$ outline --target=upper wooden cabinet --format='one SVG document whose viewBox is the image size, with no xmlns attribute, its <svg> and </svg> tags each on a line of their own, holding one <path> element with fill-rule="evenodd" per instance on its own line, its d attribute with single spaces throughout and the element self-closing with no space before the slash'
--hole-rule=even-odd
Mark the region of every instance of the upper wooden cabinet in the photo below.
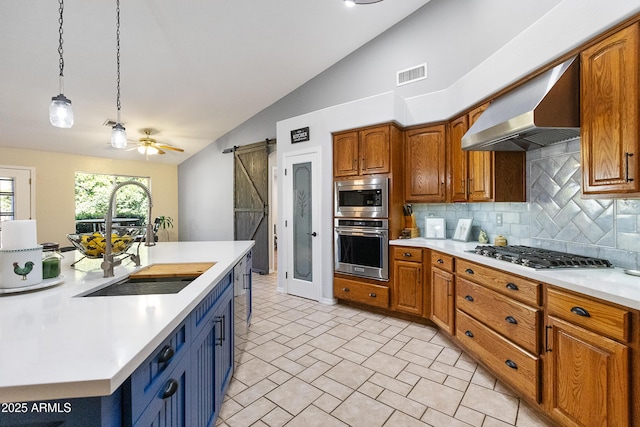
<svg viewBox="0 0 640 427">
<path fill-rule="evenodd" d="M 405 200 L 409 202 L 446 202 L 446 150 L 445 125 L 436 125 L 417 128 L 406 131 L 405 136 Z"/>
<path fill-rule="evenodd" d="M 348 177 L 373 174 L 385 174 L 391 172 L 391 141 L 389 124 L 363 129 L 337 133 L 333 134 L 333 151 L 334 177 Z"/>
<path fill-rule="evenodd" d="M 635 23 L 583 51 L 581 55 L 581 149 L 583 181 L 583 195 L 605 195 L 609 197 L 622 197 L 640 194 L 639 105 L 640 88 L 639 83 L 640 63 L 640 24 Z"/>
<path fill-rule="evenodd" d="M 525 187 L 525 152 L 462 151 L 461 140 L 464 135 L 486 108 L 487 103 L 454 120 L 450 124 L 450 173 L 451 179 L 449 187 L 451 202 L 505 202 L 509 201 L 518 202 L 526 200 Z"/>
</svg>

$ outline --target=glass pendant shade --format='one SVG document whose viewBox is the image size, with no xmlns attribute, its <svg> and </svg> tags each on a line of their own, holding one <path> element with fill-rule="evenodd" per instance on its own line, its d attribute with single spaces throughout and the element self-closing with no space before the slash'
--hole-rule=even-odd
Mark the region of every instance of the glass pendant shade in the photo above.
<svg viewBox="0 0 640 427">
<path fill-rule="evenodd" d="M 60 95 L 52 97 L 49 112 L 50 124 L 59 128 L 71 128 L 74 123 L 74 116 L 71 104 L 71 101 L 62 94 L 58 94 Z"/>
<path fill-rule="evenodd" d="M 136 149 L 140 154 L 149 155 L 155 155 L 159 153 L 157 148 L 152 146 L 140 146 Z"/>
<path fill-rule="evenodd" d="M 111 143 L 112 147 L 117 148 L 127 148 L 127 139 L 126 132 L 124 126 L 120 123 L 116 123 L 112 128 L 111 139 Z"/>
</svg>

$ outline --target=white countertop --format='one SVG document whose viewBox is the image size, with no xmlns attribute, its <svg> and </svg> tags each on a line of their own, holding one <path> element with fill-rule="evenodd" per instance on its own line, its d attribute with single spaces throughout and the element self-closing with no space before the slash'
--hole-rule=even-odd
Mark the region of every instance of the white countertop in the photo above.
<svg viewBox="0 0 640 427">
<path fill-rule="evenodd" d="M 115 269 L 115 277 L 104 279 L 99 260 L 83 259 L 72 270 L 69 265 L 82 256 L 76 251 L 65 253 L 62 265 L 63 283 L 49 288 L 18 294 L 0 294 L 0 402 L 9 402 L 108 395 L 114 392 L 170 333 L 182 322 L 193 309 L 254 245 L 254 241 L 222 241 L 218 242 L 175 242 L 161 243 L 148 248 L 141 244 L 140 250 L 142 266 L 138 268 L 128 259 Z M 152 264 L 176 262 L 215 262 L 217 263 L 177 294 L 99 297 L 83 298 L 78 295 L 120 280 L 135 270 Z"/>
<path fill-rule="evenodd" d="M 462 258 L 546 283 L 635 309 L 640 310 L 640 277 L 625 274 L 623 269 L 617 268 L 586 268 L 544 269 L 538 270 L 483 256 L 468 252 L 476 247 L 480 243 L 474 242 L 460 242 L 449 240 L 440 240 L 420 238 L 401 239 L 389 241 L 391 245 L 410 246 L 428 248 L 450 254 L 458 258 Z"/>
</svg>

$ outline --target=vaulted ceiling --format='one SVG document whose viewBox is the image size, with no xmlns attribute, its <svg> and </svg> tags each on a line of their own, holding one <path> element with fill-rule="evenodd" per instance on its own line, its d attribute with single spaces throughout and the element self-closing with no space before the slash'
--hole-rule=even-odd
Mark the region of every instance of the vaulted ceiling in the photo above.
<svg viewBox="0 0 640 427">
<path fill-rule="evenodd" d="M 341 0 L 276 0 L 264 1 L 195 0 L 185 1 L 151 0 L 121 0 L 121 90 L 122 118 L 133 147 L 145 128 L 156 129 L 154 137 L 160 142 L 182 147 L 186 152 L 155 156 L 151 161 L 179 163 L 312 78 L 418 9 L 430 0 L 393 0 L 347 8 Z M 66 0 L 64 6 L 64 93 L 73 103 L 75 123 L 71 129 L 58 129 L 49 125 L 48 108 L 51 98 L 58 94 L 58 1 L 3 0 L 4 23 L 0 28 L 1 51 L 0 86 L 3 101 L 0 105 L 0 146 L 61 152 L 118 159 L 144 160 L 136 151 L 117 150 L 109 146 L 111 128 L 103 124 L 116 118 L 116 2 L 104 0 Z"/>
</svg>

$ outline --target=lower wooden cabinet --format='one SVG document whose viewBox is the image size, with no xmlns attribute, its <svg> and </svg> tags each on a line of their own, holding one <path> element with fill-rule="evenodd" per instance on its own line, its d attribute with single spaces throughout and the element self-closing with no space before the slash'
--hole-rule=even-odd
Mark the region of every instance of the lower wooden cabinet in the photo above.
<svg viewBox="0 0 640 427">
<path fill-rule="evenodd" d="M 431 281 L 430 285 L 431 289 L 431 320 L 451 335 L 455 335 L 455 277 L 453 271 L 454 260 L 451 256 L 433 251 L 431 257 Z"/>
<path fill-rule="evenodd" d="M 371 283 L 356 279 L 347 278 L 339 276 L 334 276 L 334 297 L 341 299 L 383 308 L 389 308 L 389 287 L 383 282 Z"/>
<path fill-rule="evenodd" d="M 429 251 L 426 249 L 411 247 L 401 247 L 397 246 L 392 248 L 392 258 L 393 272 L 391 290 L 391 309 L 395 311 L 402 312 L 419 316 L 424 316 L 425 303 L 424 305 L 425 294 L 429 295 L 424 282 L 423 253 Z"/>
</svg>

